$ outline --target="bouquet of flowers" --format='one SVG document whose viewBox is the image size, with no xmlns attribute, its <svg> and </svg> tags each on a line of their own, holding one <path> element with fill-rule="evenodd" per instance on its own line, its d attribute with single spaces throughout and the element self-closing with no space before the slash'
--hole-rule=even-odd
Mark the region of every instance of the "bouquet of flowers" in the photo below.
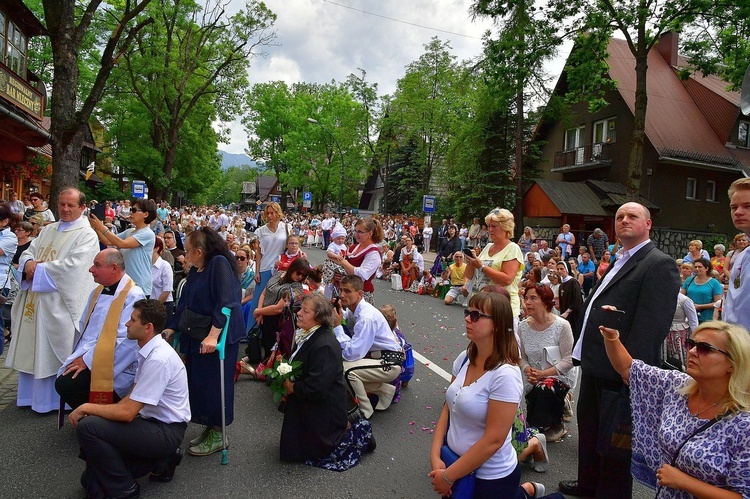
<svg viewBox="0 0 750 499">
<path fill-rule="evenodd" d="M 260 373 L 270 381 L 270 388 L 273 393 L 273 397 L 274 403 L 279 404 L 285 398 L 286 390 L 283 383 L 288 379 L 294 381 L 294 375 L 298 373 L 301 367 L 301 361 L 293 361 L 289 363 L 279 356 L 274 362 L 272 367 L 266 368 Z"/>
</svg>

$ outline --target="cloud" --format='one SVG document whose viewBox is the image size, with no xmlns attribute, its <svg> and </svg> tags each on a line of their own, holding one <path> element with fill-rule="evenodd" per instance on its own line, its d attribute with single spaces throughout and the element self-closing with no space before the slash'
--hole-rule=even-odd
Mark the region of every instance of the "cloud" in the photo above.
<svg viewBox="0 0 750 499">
<path fill-rule="evenodd" d="M 364 0 L 267 0 L 266 4 L 277 16 L 275 27 L 278 46 L 265 47 L 266 56 L 253 59 L 249 76 L 253 83 L 281 80 L 290 83 L 300 82 L 327 83 L 333 80 L 341 82 L 361 68 L 367 72 L 367 81 L 378 85 L 378 95 L 391 94 L 395 91 L 398 79 L 405 75 L 405 67 L 424 53 L 424 47 L 434 36 L 449 41 L 458 60 L 474 59 L 482 54 L 482 35 L 492 27 L 492 21 L 484 19 L 472 20 L 469 11 L 472 0 L 380 0 L 376 2 Z M 241 152 L 246 145 L 246 137 L 238 118 L 232 125 L 232 143 L 221 147 L 230 152 Z M 245 0 L 231 0 L 230 12 L 240 8 Z M 359 12 L 366 11 L 383 17 Z"/>
</svg>

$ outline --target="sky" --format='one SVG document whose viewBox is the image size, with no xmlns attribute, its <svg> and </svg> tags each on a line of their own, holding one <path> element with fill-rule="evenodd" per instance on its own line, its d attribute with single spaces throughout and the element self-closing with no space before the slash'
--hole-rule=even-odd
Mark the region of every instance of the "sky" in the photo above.
<svg viewBox="0 0 750 499">
<path fill-rule="evenodd" d="M 407 65 L 418 58 L 424 51 L 424 46 L 435 36 L 449 41 L 457 60 L 475 59 L 482 54 L 482 34 L 493 26 L 491 20 L 483 19 L 472 20 L 469 11 L 472 0 L 265 0 L 266 6 L 277 15 L 275 46 L 265 47 L 266 56 L 254 58 L 251 63 L 250 78 L 252 83 L 282 80 L 289 84 L 301 81 L 315 83 L 342 82 L 352 73 L 359 73 L 358 68 L 366 70 L 368 83 L 377 83 L 379 95 L 392 94 L 396 88 L 397 80 L 403 76 Z M 247 135 L 238 117 L 232 124 L 224 124 L 231 129 L 231 144 L 220 144 L 220 149 L 233 153 L 242 153 L 247 145 Z M 230 0 L 229 11 L 244 7 L 244 0 Z"/>
</svg>

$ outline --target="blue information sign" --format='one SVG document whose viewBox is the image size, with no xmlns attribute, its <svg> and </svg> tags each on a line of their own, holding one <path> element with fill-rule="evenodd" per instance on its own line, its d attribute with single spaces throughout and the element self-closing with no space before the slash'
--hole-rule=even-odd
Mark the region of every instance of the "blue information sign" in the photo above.
<svg viewBox="0 0 750 499">
<path fill-rule="evenodd" d="M 312 199 L 312 192 L 303 192 L 303 201 L 311 201 Z"/>
<path fill-rule="evenodd" d="M 132 191 L 132 198 L 145 198 L 146 192 L 146 185 L 145 181 L 133 180 L 131 185 Z"/>
<path fill-rule="evenodd" d="M 436 200 L 435 196 L 425 195 L 423 197 L 423 211 L 429 213 L 434 213 L 436 205 Z"/>
</svg>

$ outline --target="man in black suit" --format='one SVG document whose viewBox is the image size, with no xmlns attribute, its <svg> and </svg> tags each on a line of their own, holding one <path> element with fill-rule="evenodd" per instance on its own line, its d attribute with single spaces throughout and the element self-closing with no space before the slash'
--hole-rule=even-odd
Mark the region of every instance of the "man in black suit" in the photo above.
<svg viewBox="0 0 750 499">
<path fill-rule="evenodd" d="M 577 412 L 579 433 L 578 466 L 578 481 L 560 481 L 560 492 L 571 495 L 612 499 L 632 497 L 632 479 L 630 473 L 630 457 L 623 461 L 599 455 L 597 449 L 602 394 L 607 390 L 617 392 L 624 386 L 621 377 L 612 367 L 605 352 L 604 341 L 598 329 L 601 322 L 600 308 L 604 305 L 611 305 L 624 312 L 619 329 L 621 340 L 632 357 L 653 365 L 660 364 L 660 348 L 669 330 L 676 305 L 680 284 L 678 272 L 673 260 L 656 248 L 649 238 L 651 223 L 650 214 L 647 208 L 637 203 L 629 202 L 620 207 L 616 213 L 615 230 L 623 245 L 621 253 L 593 289 L 583 305 L 583 313 L 574 332 L 576 342 L 573 353 L 574 360 L 580 361 L 582 372 Z"/>
</svg>

